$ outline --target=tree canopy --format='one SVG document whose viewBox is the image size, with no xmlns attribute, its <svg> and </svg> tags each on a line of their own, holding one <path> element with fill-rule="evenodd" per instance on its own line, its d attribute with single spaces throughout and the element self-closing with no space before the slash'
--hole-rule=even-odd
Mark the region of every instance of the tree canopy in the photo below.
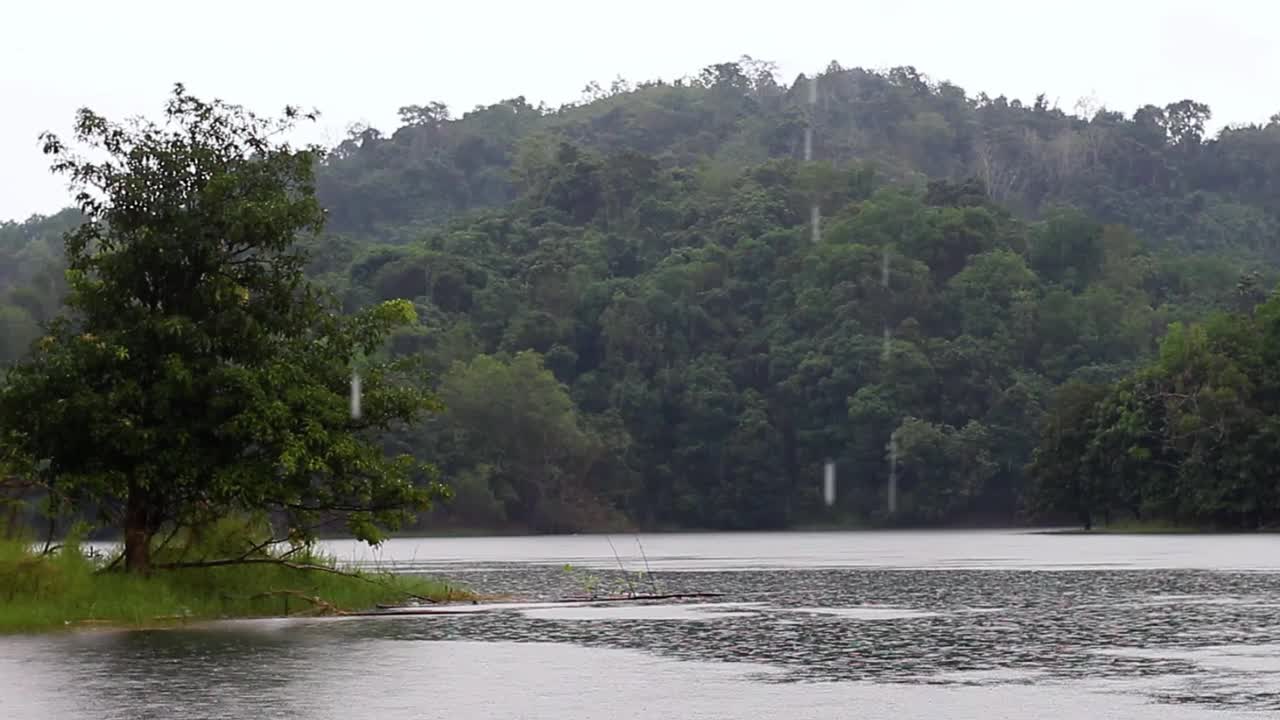
<svg viewBox="0 0 1280 720">
<path fill-rule="evenodd" d="M 1073 205 L 1103 223 L 1122 224 L 1168 248 L 1277 259 L 1280 246 L 1280 120 L 1230 125 L 1210 136 L 1211 107 L 1188 99 L 1145 105 L 1127 114 L 1084 98 L 1071 109 L 1050 104 L 1043 94 L 1029 101 L 983 93 L 972 94 L 950 82 L 932 79 L 912 66 L 879 71 L 832 65 L 815 75 L 783 83 L 770 63 L 745 58 L 711 66 L 686 78 L 588 86 L 581 101 L 553 109 L 516 97 L 455 114 L 439 102 L 402 112 L 404 125 L 387 133 L 360 126 L 328 158 L 317 179 L 321 200 L 332 210 L 333 230 L 368 237 L 412 239 L 413 228 L 445 221 L 469 210 L 502 206 L 519 197 L 537 177 L 536 168 L 561 139 L 609 159 L 604 170 L 625 175 L 619 157 L 632 152 L 666 167 L 696 168 L 721 178 L 770 159 L 802 159 L 806 126 L 812 129 L 812 157 L 838 166 L 872 161 L 884 178 L 907 183 L 939 178 L 980 180 L 989 198 L 1021 215 L 1036 215 L 1057 205 Z M 809 106 L 809 82 L 816 83 L 816 104 Z"/>
<path fill-rule="evenodd" d="M 1255 308 L 1237 313 L 1217 314 L 1201 323 L 1175 324 L 1161 341 L 1158 355 L 1148 364 L 1110 386 L 1070 388 L 1059 398 L 1030 468 L 1037 485 L 1035 496 L 1045 510 L 1071 510 L 1087 526 L 1097 517 L 1137 518 L 1214 528 L 1255 529 L 1274 526 L 1280 519 L 1280 444 L 1280 379 L 1274 371 L 1280 361 L 1280 294 L 1275 294 Z"/>
<path fill-rule="evenodd" d="M 41 473 L 56 508 L 91 509 L 124 532 L 128 569 L 147 570 L 151 537 L 164 527 L 196 525 L 238 510 L 273 510 L 286 515 L 292 533 L 304 536 L 336 513 L 361 540 L 378 540 L 380 526 L 394 526 L 439 493 L 438 485 L 417 483 L 427 470 L 410 456 L 386 457 L 375 436 L 436 407 L 413 360 L 390 362 L 373 358 L 391 329 L 414 321 L 413 307 L 403 300 L 376 304 L 347 317 L 305 278 L 298 237 L 319 232 L 324 218 L 313 189 L 314 149 L 295 150 L 273 138 L 300 116 L 290 108 L 281 120 L 267 121 L 229 104 L 199 101 L 178 85 L 166 108 L 163 124 L 139 120 L 119 125 L 85 109 L 76 118 L 75 139 L 103 160 L 84 159 L 56 136 L 45 136 L 45 151 L 76 186 L 84 222 L 66 235 L 67 313 L 53 319 L 29 356 L 12 366 L 0 392 L 0 418 L 11 446 L 45 466 Z M 346 399 L 354 359 L 368 357 L 362 415 L 351 417 Z"/>
</svg>

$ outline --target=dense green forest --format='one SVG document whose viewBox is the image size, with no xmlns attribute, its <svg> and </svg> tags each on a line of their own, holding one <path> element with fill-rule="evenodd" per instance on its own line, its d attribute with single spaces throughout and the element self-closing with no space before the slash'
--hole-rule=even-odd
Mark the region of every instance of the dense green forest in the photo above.
<svg viewBox="0 0 1280 720">
<path fill-rule="evenodd" d="M 1062 386 L 1043 424 L 1043 439 L 1030 470 L 1035 484 L 1030 496 L 1035 507 L 1057 510 L 1071 509 L 1084 527 L 1108 518 L 1154 518 L 1187 526 L 1218 528 L 1273 528 L 1280 519 L 1280 363 L 1280 295 L 1275 295 L 1248 311 L 1216 314 L 1202 323 L 1173 325 L 1161 342 L 1158 356 L 1140 370 L 1108 387 L 1079 381 Z"/>
<path fill-rule="evenodd" d="M 308 272 L 353 311 L 386 300 L 409 298 L 423 321 L 392 336 L 387 353 L 425 359 L 445 409 L 424 424 L 399 432 L 392 445 L 436 463 L 456 497 L 421 520 L 424 525 L 565 531 L 631 525 L 645 527 L 770 528 L 829 522 L 948 524 L 1138 514 L 1147 518 L 1253 525 L 1273 519 L 1276 499 L 1260 479 L 1214 485 L 1233 445 L 1197 443 L 1167 429 L 1142 435 L 1154 455 L 1138 453 L 1132 422 L 1171 423 L 1168 415 L 1136 414 L 1134 387 L 1178 387 L 1181 361 L 1217 374 L 1226 360 L 1247 364 L 1262 356 L 1240 339 L 1273 282 L 1280 249 L 1280 120 L 1208 134 L 1209 108 L 1187 99 L 1124 113 L 971 95 L 905 67 L 882 72 L 832 67 L 786 86 L 768 64 L 744 59 L 678 81 L 589 87 L 582 102 L 551 110 L 517 97 L 455 116 L 440 102 L 406 106 L 394 133 L 358 127 L 316 169 L 328 230 L 311 244 Z M 61 304 L 61 234 L 79 221 L 71 212 L 0 226 L 0 361 L 20 358 Z M 841 489 L 834 509 L 820 503 L 822 464 L 835 461 Z M 1260 394 L 1267 364 L 1237 371 Z M 1156 461 L 1179 464 L 1195 456 L 1194 470 L 1156 470 Z M 886 512 L 890 476 L 898 488 L 897 513 Z M 1256 409 L 1230 421 L 1255 424 L 1268 411 Z M 1204 328 L 1193 324 L 1218 312 L 1237 312 Z M 1188 324 L 1164 341 L 1171 323 Z"/>
</svg>

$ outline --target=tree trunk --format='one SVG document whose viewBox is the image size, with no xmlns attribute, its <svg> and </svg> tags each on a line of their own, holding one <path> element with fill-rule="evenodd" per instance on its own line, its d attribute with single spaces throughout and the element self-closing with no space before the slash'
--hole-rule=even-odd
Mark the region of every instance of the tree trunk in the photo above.
<svg viewBox="0 0 1280 720">
<path fill-rule="evenodd" d="M 6 521 L 3 526 L 4 534 L 4 539 L 14 539 L 18 537 L 18 516 L 20 506 L 18 502 L 13 502 L 10 507 L 10 510 Z"/>
<path fill-rule="evenodd" d="M 144 491 L 136 486 L 131 486 L 129 492 L 126 505 L 124 534 L 125 538 L 125 570 L 130 573 L 149 573 L 151 563 L 150 550 L 151 534 L 148 519 L 147 504 Z"/>
</svg>

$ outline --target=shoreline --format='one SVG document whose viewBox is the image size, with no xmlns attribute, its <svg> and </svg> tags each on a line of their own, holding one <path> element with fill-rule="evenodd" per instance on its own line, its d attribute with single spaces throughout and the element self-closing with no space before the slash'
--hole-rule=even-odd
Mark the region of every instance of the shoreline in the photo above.
<svg viewBox="0 0 1280 720">
<path fill-rule="evenodd" d="M 1029 532 L 1028 534 L 1074 536 L 1239 536 L 1267 535 L 1280 533 L 1280 528 L 1272 529 L 1242 530 L 1221 530 L 1194 528 L 1163 528 L 1159 527 L 1147 529 L 1139 528 L 1105 528 L 1079 529 L 1046 529 Z"/>
<path fill-rule="evenodd" d="M 452 614 L 469 611 L 470 605 L 520 602 L 519 598 L 454 586 L 447 578 L 395 573 L 383 567 L 344 562 L 322 552 L 282 563 L 177 569 L 158 569 L 148 576 L 102 571 L 102 562 L 74 547 L 44 557 L 31 551 L 0 557 L 0 635 L 30 635 L 64 631 L 179 629 L 230 621 L 332 618 L 400 614 Z M 891 535 L 899 533 L 1000 533 L 1071 537 L 1086 536 L 1255 536 L 1277 534 L 1277 528 L 1248 531 L 1174 527 L 1154 524 L 1118 524 L 1089 529 L 1067 527 L 1005 528 L 858 529 L 851 532 Z M 844 527 L 798 530 L 746 531 L 742 534 L 833 533 L 848 532 Z M 400 536 L 398 540 L 433 539 L 443 536 Z M 590 537 L 610 533 L 581 533 Z M 627 598 L 643 602 L 644 596 Z"/>
<path fill-rule="evenodd" d="M 1118 524 L 1086 530 L 1080 527 L 1046 525 L 932 526 L 845 526 L 813 525 L 771 529 L 725 530 L 698 528 L 681 529 L 609 530 L 594 530 L 570 533 L 543 533 L 528 531 L 487 532 L 482 530 L 453 533 L 401 533 L 388 536 L 388 540 L 479 539 L 485 538 L 504 539 L 554 537 L 654 536 L 673 535 L 749 534 L 828 533 L 967 533 L 1000 532 L 1045 535 L 1252 535 L 1280 533 L 1280 528 L 1244 529 L 1220 529 L 1158 525 L 1149 526 Z M 346 541 L 347 536 L 320 537 L 321 541 Z"/>
<path fill-rule="evenodd" d="M 148 572 L 127 572 L 109 569 L 106 558 L 77 542 L 45 555 L 22 541 L 0 542 L 0 635 L 37 633 L 89 627 L 138 628 L 186 626 L 196 622 L 247 619 L 341 616 L 346 613 L 368 611 L 381 606 L 420 603 L 428 606 L 477 601 L 481 595 L 464 586 L 454 586 L 448 579 L 390 572 L 380 568 L 364 568 L 318 552 L 275 554 L 263 553 L 224 564 L 220 561 L 183 566 L 180 553 L 159 557 Z"/>
</svg>

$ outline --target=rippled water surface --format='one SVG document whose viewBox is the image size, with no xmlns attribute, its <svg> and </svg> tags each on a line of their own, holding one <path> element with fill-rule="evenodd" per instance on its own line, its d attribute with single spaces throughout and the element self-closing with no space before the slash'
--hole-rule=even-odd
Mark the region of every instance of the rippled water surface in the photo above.
<svg viewBox="0 0 1280 720">
<path fill-rule="evenodd" d="M 1129 718 L 1280 717 L 1280 539 L 1267 536 L 1081 536 L 991 532 L 939 533 L 819 533 L 616 536 L 395 540 L 374 554 L 349 543 L 330 543 L 330 551 L 367 563 L 436 575 L 521 601 L 501 609 L 464 615 L 229 622 L 179 630 L 142 632 L 99 631 L 0 639 L 0 718 L 557 718 Z M 724 593 L 720 598 L 641 604 L 556 603 L 588 587 Z"/>
</svg>

